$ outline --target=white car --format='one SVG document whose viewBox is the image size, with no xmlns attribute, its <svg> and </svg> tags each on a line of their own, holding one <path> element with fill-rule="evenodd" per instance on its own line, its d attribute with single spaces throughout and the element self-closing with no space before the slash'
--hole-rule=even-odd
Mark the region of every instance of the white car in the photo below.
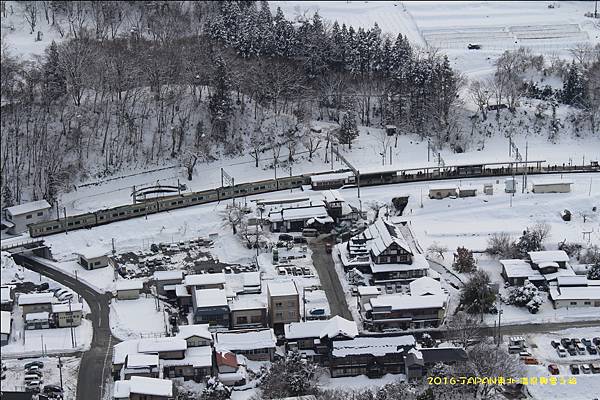
<svg viewBox="0 0 600 400">
<path fill-rule="evenodd" d="M 30 381 L 26 384 L 25 389 L 25 391 L 32 392 L 39 392 L 43 383 L 42 381 L 38 380 L 33 380 L 35 381 Z"/>
<path fill-rule="evenodd" d="M 560 358 L 564 358 L 567 357 L 567 353 L 568 354 L 564 347 L 563 347 L 560 345 L 559 345 L 556 350 Z"/>
</svg>

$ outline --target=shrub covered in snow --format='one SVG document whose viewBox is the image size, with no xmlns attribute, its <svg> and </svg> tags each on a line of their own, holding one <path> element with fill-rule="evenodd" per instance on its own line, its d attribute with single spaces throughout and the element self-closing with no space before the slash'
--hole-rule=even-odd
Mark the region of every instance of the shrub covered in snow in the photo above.
<svg viewBox="0 0 600 400">
<path fill-rule="evenodd" d="M 510 288 L 507 295 L 503 299 L 506 303 L 517 306 L 522 307 L 526 306 L 531 313 L 536 313 L 543 302 L 543 300 L 537 287 L 531 283 L 529 283 L 521 287 L 514 287 Z"/>
<path fill-rule="evenodd" d="M 600 280 L 600 261 L 597 261 L 588 271 L 587 278 L 591 280 Z"/>
<path fill-rule="evenodd" d="M 494 304 L 496 299 L 496 295 L 490 286 L 490 277 L 485 271 L 477 270 L 465 284 L 461 291 L 460 298 L 460 302 L 466 312 L 473 314 L 484 312 L 489 312 L 494 308 Z"/>
<path fill-rule="evenodd" d="M 292 352 L 287 355 L 285 359 L 276 361 L 269 367 L 263 367 L 262 374 L 258 385 L 262 393 L 261 399 L 281 398 L 308 395 L 317 393 L 317 389 L 315 376 L 317 371 L 318 366 L 302 358 L 298 352 Z"/>
<path fill-rule="evenodd" d="M 523 258 L 526 257 L 528 252 L 535 251 L 539 251 L 544 250 L 543 245 L 544 240 L 549 236 L 550 232 L 550 226 L 544 223 L 540 223 L 535 225 L 531 227 L 526 228 L 522 235 L 516 243 L 516 249 L 519 256 Z"/>
</svg>

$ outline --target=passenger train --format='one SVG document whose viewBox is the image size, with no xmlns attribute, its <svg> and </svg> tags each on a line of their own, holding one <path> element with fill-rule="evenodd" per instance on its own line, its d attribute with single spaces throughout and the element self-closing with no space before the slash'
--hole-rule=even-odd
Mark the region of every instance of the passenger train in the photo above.
<svg viewBox="0 0 600 400">
<path fill-rule="evenodd" d="M 312 184 L 314 189 L 324 189 L 354 186 L 367 186 L 457 178 L 490 177 L 524 173 L 526 169 L 528 174 L 594 172 L 600 172 L 597 161 L 584 166 L 541 166 L 546 161 L 542 161 L 515 162 L 472 164 L 438 167 L 429 167 L 397 170 L 360 172 L 344 169 L 323 173 L 299 175 L 239 184 L 232 186 L 149 199 L 147 201 L 110 208 L 29 225 L 29 233 L 31 237 L 40 237 L 77 229 L 87 228 L 170 210 L 252 195 L 300 187 Z"/>
</svg>

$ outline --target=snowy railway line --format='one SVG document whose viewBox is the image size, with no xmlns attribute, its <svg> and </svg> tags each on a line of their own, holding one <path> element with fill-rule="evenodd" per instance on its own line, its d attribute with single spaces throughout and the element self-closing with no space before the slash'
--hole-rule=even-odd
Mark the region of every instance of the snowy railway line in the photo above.
<svg viewBox="0 0 600 400">
<path fill-rule="evenodd" d="M 258 194 L 267 193 L 310 185 L 312 177 L 332 173 L 325 172 L 286 177 L 238 184 L 231 186 L 152 199 L 145 202 L 120 206 L 29 225 L 29 233 L 31 237 L 40 237 L 77 229 L 90 228 L 110 223 L 181 208 Z M 600 167 L 595 163 L 581 166 L 555 165 L 543 166 L 544 160 L 523 162 L 498 162 L 479 164 L 467 164 L 451 166 L 415 168 L 408 169 L 365 172 L 355 171 L 355 184 L 359 186 L 371 186 L 415 182 L 484 177 L 495 177 L 526 173 L 532 175 L 558 173 L 577 173 L 600 172 Z M 337 173 L 351 173 L 350 168 L 333 171 Z"/>
</svg>

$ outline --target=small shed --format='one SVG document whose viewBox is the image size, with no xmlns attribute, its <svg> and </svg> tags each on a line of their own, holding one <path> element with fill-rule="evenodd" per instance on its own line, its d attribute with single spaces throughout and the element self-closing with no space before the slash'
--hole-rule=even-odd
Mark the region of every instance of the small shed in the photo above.
<svg viewBox="0 0 600 400">
<path fill-rule="evenodd" d="M 116 282 L 117 300 L 134 300 L 140 298 L 140 292 L 143 287 L 143 282 L 139 280 L 120 279 Z"/>
<path fill-rule="evenodd" d="M 571 189 L 572 182 L 566 181 L 536 181 L 532 183 L 532 193 L 570 193 Z"/>
<path fill-rule="evenodd" d="M 99 268 L 107 267 L 109 264 L 108 252 L 102 248 L 97 246 L 86 246 L 78 251 L 76 254 L 78 255 L 78 262 L 84 269 L 91 270 Z"/>
<path fill-rule="evenodd" d="M 513 178 L 509 178 L 505 179 L 505 193 L 514 193 L 516 192 L 517 184 L 516 180 Z"/>
<path fill-rule="evenodd" d="M 393 136 L 397 134 L 397 127 L 394 125 L 387 125 L 386 124 L 385 129 L 387 136 Z"/>
<path fill-rule="evenodd" d="M 485 195 L 493 195 L 493 184 L 491 183 L 486 183 L 488 184 L 484 184 L 484 188 L 483 190 Z"/>
<path fill-rule="evenodd" d="M 429 198 L 434 199 L 441 199 L 452 196 L 458 197 L 457 189 L 455 186 L 434 186 L 429 188 Z"/>
<path fill-rule="evenodd" d="M 459 196 L 460 198 L 469 197 L 476 197 L 477 195 L 477 189 L 475 188 L 460 188 L 459 191 Z"/>
</svg>

